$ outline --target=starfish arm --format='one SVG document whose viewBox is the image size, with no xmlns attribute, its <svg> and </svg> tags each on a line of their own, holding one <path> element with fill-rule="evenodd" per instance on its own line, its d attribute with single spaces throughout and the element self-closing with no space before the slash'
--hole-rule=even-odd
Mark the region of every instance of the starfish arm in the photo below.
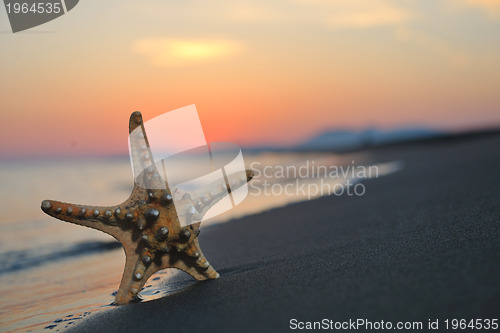
<svg viewBox="0 0 500 333">
<path fill-rule="evenodd" d="M 111 235 L 120 241 L 122 237 L 123 229 L 120 225 L 124 222 L 119 219 L 117 212 L 120 212 L 120 206 L 93 206 L 67 203 L 53 200 L 44 200 L 41 205 L 42 210 L 47 214 L 60 220 L 87 227 L 101 231 Z"/>
<path fill-rule="evenodd" d="M 160 175 L 157 169 L 150 147 L 141 113 L 137 111 L 131 114 L 129 122 L 129 140 L 130 152 L 134 175 L 134 185 L 149 189 L 166 189 L 166 182 Z"/>
<path fill-rule="evenodd" d="M 252 179 L 254 175 L 253 171 L 247 170 L 244 172 L 234 173 L 227 176 L 228 183 L 223 185 L 218 182 L 211 183 L 197 190 L 192 192 L 193 202 L 200 217 L 203 217 L 207 212 L 212 207 L 229 193 L 239 188 Z"/>
<path fill-rule="evenodd" d="M 152 254 L 146 251 L 137 251 L 127 246 L 125 250 L 126 258 L 126 262 L 120 285 L 115 298 L 114 304 L 117 305 L 127 304 L 135 300 L 139 300 L 138 294 L 142 289 L 151 275 L 161 269 L 153 260 Z"/>
<path fill-rule="evenodd" d="M 162 258 L 162 268 L 175 268 L 181 270 L 190 275 L 197 280 L 216 279 L 220 277 L 220 276 L 210 264 L 203 254 L 199 246 L 198 238 L 194 238 L 192 242 L 181 252 L 173 253 Z"/>
<path fill-rule="evenodd" d="M 135 186 L 130 196 L 126 201 L 119 205 L 111 206 L 94 206 L 68 203 L 51 200 L 44 200 L 41 205 L 42 210 L 47 214 L 60 220 L 102 231 L 109 234 L 118 240 L 123 243 L 131 233 L 134 240 L 140 239 L 140 234 L 147 224 L 147 217 L 141 207 L 147 200 L 147 192 L 145 189 Z"/>
</svg>

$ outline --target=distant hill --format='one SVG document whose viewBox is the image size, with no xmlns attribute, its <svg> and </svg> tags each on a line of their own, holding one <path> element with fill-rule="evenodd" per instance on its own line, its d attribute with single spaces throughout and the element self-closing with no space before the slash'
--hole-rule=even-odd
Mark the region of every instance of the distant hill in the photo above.
<svg viewBox="0 0 500 333">
<path fill-rule="evenodd" d="M 406 128 L 400 128 L 388 130 L 381 130 L 372 128 L 360 131 L 349 130 L 345 129 L 333 130 L 324 132 L 314 137 L 297 147 L 299 150 L 335 150 L 339 151 L 348 150 L 353 150 L 361 148 L 381 145 L 439 137 L 446 135 L 446 133 L 425 128 L 411 127 Z"/>
<path fill-rule="evenodd" d="M 388 130 L 383 130 L 372 128 L 361 130 L 339 129 L 331 130 L 323 132 L 300 144 L 291 146 L 262 146 L 244 147 L 244 151 L 249 153 L 272 152 L 294 152 L 317 151 L 347 152 L 359 150 L 364 148 L 388 146 L 392 145 L 409 144 L 420 144 L 425 143 L 429 144 L 446 141 L 469 140 L 478 137 L 493 136 L 500 135 L 500 128 L 496 127 L 459 132 L 450 132 L 434 130 L 423 127 L 401 127 Z"/>
</svg>

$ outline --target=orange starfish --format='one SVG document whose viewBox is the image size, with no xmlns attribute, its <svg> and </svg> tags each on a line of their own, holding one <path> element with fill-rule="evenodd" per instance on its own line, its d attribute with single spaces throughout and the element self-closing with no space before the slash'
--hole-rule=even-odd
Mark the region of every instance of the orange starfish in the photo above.
<svg viewBox="0 0 500 333">
<path fill-rule="evenodd" d="M 119 205 L 106 207 L 72 204 L 49 200 L 44 200 L 41 205 L 42 210 L 49 215 L 61 220 L 99 230 L 112 236 L 122 244 L 126 257 L 126 262 L 120 286 L 115 298 L 115 304 L 126 304 L 138 299 L 138 294 L 152 274 L 164 268 L 177 268 L 193 276 L 196 280 L 217 279 L 219 275 L 205 258 L 199 246 L 198 240 L 200 221 L 183 227 L 178 219 L 180 215 L 200 218 L 217 202 L 232 190 L 227 182 L 225 188 L 219 187 L 217 191 L 205 188 L 189 194 L 176 189 L 172 194 L 166 181 L 163 189 L 148 189 L 141 185 L 147 183 L 143 180 L 161 179 L 154 163 L 151 163 L 152 157 L 140 112 L 133 112 L 130 118 L 129 133 L 140 127 L 145 143 L 143 156 L 150 159 L 148 168 L 134 180 L 134 187 L 130 196 L 126 201 Z M 233 185 L 243 178 L 232 175 L 228 181 Z M 253 176 L 253 172 L 247 170 L 244 179 L 248 182 Z M 138 157 L 132 154 L 133 163 L 138 163 Z M 180 199 L 174 204 L 173 196 Z M 136 145 L 135 141 L 130 140 L 131 146 Z M 137 151 L 137 147 L 132 147 L 131 152 Z"/>
</svg>

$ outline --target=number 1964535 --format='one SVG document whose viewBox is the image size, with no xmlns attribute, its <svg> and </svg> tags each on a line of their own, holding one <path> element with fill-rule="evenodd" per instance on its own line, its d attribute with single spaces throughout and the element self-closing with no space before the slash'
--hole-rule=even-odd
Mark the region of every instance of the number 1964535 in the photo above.
<svg viewBox="0 0 500 333">
<path fill-rule="evenodd" d="M 48 3 L 43 2 L 30 4 L 26 3 L 16 3 L 18 2 L 12 4 L 7 2 L 6 6 L 8 14 L 12 13 L 19 14 L 19 13 L 26 14 L 30 13 L 35 14 L 44 14 L 42 13 L 53 14 L 51 13 L 57 14 L 62 12 L 61 3 L 54 3 L 46 2 Z"/>
</svg>

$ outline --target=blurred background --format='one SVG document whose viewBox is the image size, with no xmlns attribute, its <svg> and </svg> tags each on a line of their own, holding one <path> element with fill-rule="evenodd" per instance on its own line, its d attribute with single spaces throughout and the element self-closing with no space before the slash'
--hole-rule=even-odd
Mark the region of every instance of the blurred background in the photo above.
<svg viewBox="0 0 500 333">
<path fill-rule="evenodd" d="M 500 126 L 500 0 L 376 0 L 180 1 L 84 0 L 66 15 L 32 29 L 12 34 L 4 7 L 0 9 L 0 108 L 4 125 L 0 134 L 0 293 L 0 328 L 8 330 L 42 329 L 54 325 L 62 329 L 113 300 L 113 292 L 117 289 L 125 256 L 108 235 L 48 218 L 39 209 L 42 199 L 54 199 L 83 204 L 114 205 L 126 199 L 133 184 L 128 156 L 128 120 L 132 111 L 140 110 L 145 120 L 187 105 L 196 104 L 207 141 L 231 142 L 244 147 L 246 162 L 258 161 L 260 165 L 301 165 L 313 159 L 319 165 L 368 164 L 367 156 L 309 152 L 313 150 L 349 150 L 371 145 L 432 136 L 495 129 Z M 171 277 L 153 281 L 141 296 L 163 296 L 191 283 L 187 278 L 175 282 Z M 264 202 L 249 201 L 250 213 L 305 199 L 278 197 Z M 247 213 L 234 210 L 225 220 Z"/>
</svg>

